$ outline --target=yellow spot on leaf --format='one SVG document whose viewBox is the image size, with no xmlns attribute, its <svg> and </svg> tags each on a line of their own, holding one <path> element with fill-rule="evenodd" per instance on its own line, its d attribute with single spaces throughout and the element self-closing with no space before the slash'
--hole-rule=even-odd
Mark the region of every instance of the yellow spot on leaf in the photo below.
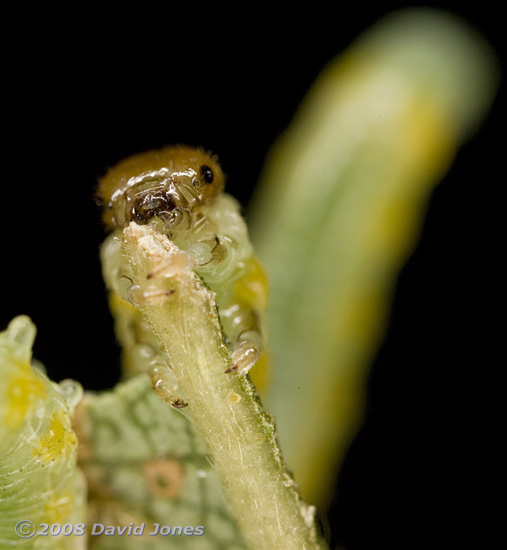
<svg viewBox="0 0 507 550">
<path fill-rule="evenodd" d="M 70 427 L 71 423 L 68 415 L 62 408 L 57 412 L 53 413 L 50 426 L 45 436 L 41 438 L 38 445 L 34 451 L 34 455 L 42 459 L 46 462 L 50 462 L 56 460 L 62 455 L 68 453 L 70 449 L 77 445 L 77 439 L 74 433 Z"/>
<path fill-rule="evenodd" d="M 25 419 L 32 411 L 36 403 L 45 398 L 46 394 L 46 389 L 42 380 L 37 377 L 29 363 L 25 362 L 21 363 L 16 361 L 17 365 L 15 372 L 10 378 L 7 385 L 7 394 L 6 413 L 4 420 L 6 427 L 12 430 L 16 430 Z"/>
</svg>

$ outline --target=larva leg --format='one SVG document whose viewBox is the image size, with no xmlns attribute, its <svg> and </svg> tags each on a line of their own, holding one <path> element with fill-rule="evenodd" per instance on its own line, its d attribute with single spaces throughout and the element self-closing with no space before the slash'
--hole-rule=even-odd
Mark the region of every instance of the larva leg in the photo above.
<svg viewBox="0 0 507 550">
<path fill-rule="evenodd" d="M 157 338 L 138 310 L 118 296 L 119 303 L 113 309 L 115 315 L 117 334 L 124 351 L 123 357 L 124 371 L 127 376 L 136 375 L 140 373 L 147 373 L 151 380 L 154 391 L 167 403 L 176 408 L 187 407 L 186 403 L 177 392 L 178 382 L 170 366 L 162 356 Z"/>
<path fill-rule="evenodd" d="M 133 276 L 131 267 L 125 255 L 121 234 L 118 232 L 108 237 L 101 250 L 101 257 L 102 261 L 104 278 L 110 291 L 116 293 L 124 299 L 134 305 L 146 305 L 159 303 L 171 295 L 174 291 L 158 288 L 152 284 L 143 285 L 143 287 L 133 284 Z"/>
<path fill-rule="evenodd" d="M 239 302 L 234 302 L 222 308 L 220 312 L 223 325 L 226 332 L 233 344 L 231 360 L 231 364 L 225 373 L 247 373 L 255 364 L 259 359 L 262 352 L 263 343 L 258 316 L 254 310 L 246 304 Z"/>
<path fill-rule="evenodd" d="M 229 215 L 225 211 L 214 221 L 209 214 L 218 214 L 212 210 L 208 209 L 207 214 L 200 212 L 196 214 L 191 231 L 186 237 L 187 241 L 179 247 L 186 250 L 193 260 L 193 266 L 198 273 L 204 277 L 207 282 L 212 284 L 224 281 L 233 274 L 239 260 L 239 244 L 235 237 L 234 224 L 229 228 Z M 176 238 L 175 244 L 180 245 Z"/>
<path fill-rule="evenodd" d="M 106 242 L 102 250 L 104 274 L 110 291 L 109 304 L 115 320 L 115 332 L 123 350 L 122 355 L 124 374 L 127 378 L 142 373 L 147 373 L 150 377 L 155 392 L 165 401 L 174 407 L 181 408 L 187 405 L 183 399 L 177 393 L 178 383 L 170 367 L 162 357 L 158 341 L 147 322 L 143 318 L 136 305 L 145 304 L 160 304 L 171 296 L 174 291 L 161 289 L 149 284 L 143 288 L 134 284 L 130 266 L 125 256 L 121 240 L 115 236 L 111 236 Z"/>
<path fill-rule="evenodd" d="M 142 370 L 148 374 L 151 380 L 154 391 L 159 397 L 172 406 L 176 408 L 183 408 L 188 405 L 177 392 L 178 386 L 178 381 L 171 368 L 163 359 L 152 345 L 144 343 L 139 343 L 131 348 L 131 352 L 133 355 L 132 359 L 139 365 L 143 366 Z"/>
<path fill-rule="evenodd" d="M 228 256 L 228 251 L 231 245 L 231 239 L 215 235 L 200 241 L 195 242 L 189 246 L 187 250 L 181 250 L 176 254 L 168 256 L 166 260 L 160 262 L 159 266 L 150 272 L 147 279 L 166 278 L 171 277 L 181 272 L 195 268 L 199 271 L 206 272 L 215 271 L 224 261 Z"/>
<path fill-rule="evenodd" d="M 199 241 L 193 244 L 189 247 L 189 251 L 195 259 L 195 265 L 198 267 L 216 268 L 226 258 L 229 246 L 230 247 L 229 238 L 217 235 L 214 235 L 210 237 Z"/>
<path fill-rule="evenodd" d="M 174 290 L 158 288 L 155 284 L 146 284 L 141 286 L 134 284 L 130 266 L 125 264 L 120 272 L 116 287 L 120 296 L 134 306 L 149 305 L 154 305 L 161 304 L 173 294 Z"/>
<path fill-rule="evenodd" d="M 147 373 L 151 380 L 154 391 L 165 401 L 174 407 L 179 408 L 188 406 L 177 392 L 178 382 L 170 367 L 161 355 L 158 342 L 150 327 L 144 320 L 139 311 L 120 298 L 123 303 L 121 311 L 118 307 L 112 308 L 115 313 L 117 334 L 123 349 L 123 366 L 126 376 L 132 376 L 142 373 Z"/>
<path fill-rule="evenodd" d="M 245 334 L 245 339 L 240 339 L 236 344 L 233 350 L 231 358 L 231 366 L 224 372 L 229 373 L 235 372 L 242 374 L 246 373 L 256 364 L 260 357 L 262 350 L 259 344 L 253 341 L 260 335 L 253 331 L 249 331 L 248 335 Z"/>
<path fill-rule="evenodd" d="M 148 372 L 150 377 L 154 391 L 166 402 L 175 408 L 185 408 L 188 404 L 177 394 L 178 382 L 171 368 L 158 357 L 153 356 Z"/>
<path fill-rule="evenodd" d="M 154 286 L 150 285 L 142 287 L 138 285 L 130 285 L 126 292 L 126 296 L 129 302 L 135 306 L 144 305 L 154 305 L 159 304 L 173 294 L 173 290 L 160 289 Z"/>
</svg>

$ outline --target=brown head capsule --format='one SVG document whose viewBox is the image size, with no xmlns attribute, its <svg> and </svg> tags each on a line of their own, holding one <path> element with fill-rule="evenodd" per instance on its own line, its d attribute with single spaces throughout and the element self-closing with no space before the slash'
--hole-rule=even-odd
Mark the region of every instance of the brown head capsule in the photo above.
<svg viewBox="0 0 507 550">
<path fill-rule="evenodd" d="M 152 219 L 159 219 L 169 228 L 174 229 L 191 216 L 194 210 L 205 204 L 210 204 L 224 189 L 224 175 L 215 157 L 202 150 L 187 146 L 172 146 L 159 150 L 146 152 L 129 157 L 114 167 L 100 180 L 97 192 L 97 199 L 102 208 L 103 221 L 108 229 L 121 228 L 131 221 L 143 224 L 149 223 Z"/>
</svg>

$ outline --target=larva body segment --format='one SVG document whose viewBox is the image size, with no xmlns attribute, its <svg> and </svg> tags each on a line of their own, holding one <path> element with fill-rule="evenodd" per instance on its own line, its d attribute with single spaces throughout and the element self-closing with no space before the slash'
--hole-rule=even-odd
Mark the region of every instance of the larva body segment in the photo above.
<svg viewBox="0 0 507 550">
<path fill-rule="evenodd" d="M 105 280 L 110 291 L 110 306 L 115 319 L 117 336 L 123 349 L 124 369 L 127 377 L 142 372 L 149 372 L 155 389 L 163 399 L 180 408 L 185 401 L 177 394 L 177 386 L 169 366 L 161 353 L 157 339 L 135 306 L 140 303 L 160 303 L 171 298 L 171 292 L 159 292 L 156 279 L 170 277 L 183 270 L 194 269 L 216 295 L 222 325 L 231 345 L 232 363 L 227 372 L 247 373 L 261 356 L 263 345 L 263 318 L 267 300 L 267 279 L 261 266 L 254 256 L 246 225 L 240 213 L 239 205 L 234 198 L 224 192 L 224 175 L 215 157 L 201 150 L 185 146 L 174 146 L 133 156 L 121 162 L 109 171 L 99 184 L 97 195 L 106 228 L 114 230 L 102 247 L 102 261 Z M 169 256 L 156 272 L 151 272 L 143 288 L 133 286 L 130 268 L 122 247 L 122 230 L 130 222 L 148 224 L 168 237 L 181 250 L 178 254 Z"/>
</svg>

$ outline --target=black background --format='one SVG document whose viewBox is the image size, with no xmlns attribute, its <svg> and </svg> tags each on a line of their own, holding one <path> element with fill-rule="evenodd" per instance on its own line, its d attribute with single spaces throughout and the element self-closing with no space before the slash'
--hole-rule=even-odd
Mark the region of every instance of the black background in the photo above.
<svg viewBox="0 0 507 550">
<path fill-rule="evenodd" d="M 204 146 L 218 153 L 229 178 L 228 190 L 247 205 L 269 148 L 289 122 L 303 96 L 323 66 L 379 17 L 404 4 L 384 4 L 374 7 L 312 4 L 311 9 L 274 14 L 275 6 L 244 5 L 221 13 L 192 6 L 189 13 L 180 13 L 171 5 L 151 12 L 138 6 L 108 15 L 84 10 L 18 13 L 3 22 L 10 37 L 3 40 L 3 66 L 2 253 L 0 326 L 19 313 L 29 314 L 39 328 L 34 355 L 46 365 L 51 379 L 76 378 L 88 389 L 111 388 L 118 378 L 118 357 L 100 271 L 98 248 L 104 235 L 93 200 L 94 182 L 116 161 L 138 151 L 177 142 Z M 499 198 L 505 179 L 502 172 L 501 92 L 490 116 L 476 136 L 462 148 L 450 173 L 433 194 L 420 243 L 401 274 L 392 310 L 386 339 L 370 374 L 367 420 L 350 451 L 340 476 L 325 532 L 349 550 L 489 547 L 496 523 L 494 495 L 500 492 L 493 464 L 498 454 L 501 367 L 505 367 L 505 355 L 499 351 L 505 327 L 500 261 L 504 253 L 504 205 Z M 478 28 L 502 54 L 499 15 L 482 5 L 466 7 L 436 4 L 462 16 Z"/>
</svg>

